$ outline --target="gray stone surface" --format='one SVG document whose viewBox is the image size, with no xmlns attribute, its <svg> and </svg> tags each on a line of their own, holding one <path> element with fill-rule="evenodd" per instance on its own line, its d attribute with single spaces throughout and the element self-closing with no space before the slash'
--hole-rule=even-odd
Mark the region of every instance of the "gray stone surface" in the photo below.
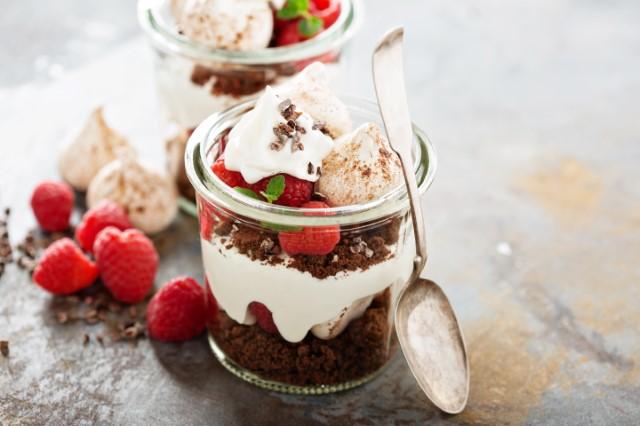
<svg viewBox="0 0 640 426">
<path fill-rule="evenodd" d="M 440 168 L 436 182 L 424 200 L 431 257 L 425 275 L 441 283 L 456 307 L 469 344 L 473 390 L 465 413 L 451 418 L 436 412 L 419 392 L 400 356 L 380 378 L 357 390 L 326 397 L 295 397 L 266 392 L 236 380 L 213 360 L 204 338 L 183 344 L 125 343 L 81 346 L 83 332 L 96 333 L 95 327 L 81 325 L 61 326 L 55 323 L 51 298 L 30 284 L 27 276 L 12 265 L 0 281 L 0 337 L 11 340 L 11 357 L 0 359 L 0 423 L 5 424 L 323 424 L 410 424 L 420 422 L 468 424 L 634 424 L 640 423 L 640 295 L 638 257 L 640 250 L 640 102 L 640 3 L 630 0 L 602 2 L 585 1 L 409 0 L 394 3 L 368 0 L 368 19 L 351 52 L 352 92 L 372 98 L 369 55 L 377 37 L 391 24 L 406 25 L 409 96 L 415 121 L 428 131 L 439 152 Z M 134 139 L 141 153 L 161 165 L 162 153 L 159 131 L 151 126 L 140 129 L 139 122 L 154 123 L 155 110 L 149 60 L 143 41 L 136 35 L 133 1 L 40 1 L 4 2 L 0 25 L 0 53 L 0 204 L 14 207 L 10 235 L 16 243 L 34 223 L 28 207 L 29 191 L 38 180 L 56 177 L 54 157 L 58 145 L 94 104 L 106 101 L 114 105 L 118 126 Z M 194 221 L 183 216 L 171 230 L 157 238 L 163 261 L 157 284 L 179 273 L 202 276 Z M 95 22 L 100 32 L 76 23 Z"/>
</svg>

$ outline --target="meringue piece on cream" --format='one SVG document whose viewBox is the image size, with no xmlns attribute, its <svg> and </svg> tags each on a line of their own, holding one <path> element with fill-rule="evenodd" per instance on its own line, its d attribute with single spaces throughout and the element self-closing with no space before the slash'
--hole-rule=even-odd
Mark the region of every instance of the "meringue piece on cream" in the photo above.
<svg viewBox="0 0 640 426">
<path fill-rule="evenodd" d="M 116 159 L 120 155 L 135 155 L 135 151 L 125 138 L 108 126 L 104 118 L 102 107 L 98 107 L 91 113 L 83 127 L 79 132 L 63 150 L 59 157 L 59 169 L 63 179 L 76 189 L 83 191 L 87 189 L 91 181 L 103 166 Z"/>
<path fill-rule="evenodd" d="M 373 123 L 365 123 L 351 133 L 343 136 L 335 141 L 334 150 L 323 160 L 322 175 L 316 183 L 316 190 L 327 197 L 327 202 L 333 206 L 341 206 L 365 203 L 379 198 L 403 182 L 402 169 L 400 162 L 396 154 L 392 151 L 388 142 L 377 125 Z"/>
<path fill-rule="evenodd" d="M 178 27 L 181 32 L 191 40 L 205 44 L 210 47 L 237 51 L 246 51 L 266 48 L 269 44 L 272 36 L 273 26 L 273 13 L 267 0 L 173 0 L 171 9 Z"/>
<path fill-rule="evenodd" d="M 104 166 L 90 183 L 87 194 L 87 202 L 90 209 L 106 198 L 118 204 L 126 211 L 132 224 L 146 233 L 153 234 L 165 229 L 173 220 L 177 212 L 177 192 L 174 184 L 168 176 L 160 174 L 141 164 L 134 158 L 124 156 Z"/>
<path fill-rule="evenodd" d="M 267 86 L 264 93 L 257 101 L 254 108 L 245 114 L 230 132 L 225 150 L 225 164 L 227 169 L 240 172 L 247 183 L 255 183 L 261 179 L 280 173 L 285 173 L 309 181 L 316 182 L 320 176 L 323 160 L 333 148 L 333 140 L 316 127 L 313 118 L 294 104 L 291 108 L 295 107 L 294 117 L 285 118 L 287 112 L 285 107 L 289 104 L 286 98 L 279 97 L 271 87 Z M 293 129 L 286 123 L 295 121 L 295 131 L 289 136 L 279 133 L 279 129 Z"/>
<path fill-rule="evenodd" d="M 314 62 L 307 67 L 290 81 L 282 86 L 278 91 L 282 98 L 290 98 L 299 109 L 305 111 L 317 121 L 323 123 L 332 136 L 336 138 L 351 131 L 352 127 L 351 117 L 344 103 L 330 90 L 326 66 L 319 62 Z"/>
<path fill-rule="evenodd" d="M 373 299 L 373 294 L 354 301 L 350 306 L 344 308 L 337 316 L 330 320 L 312 327 L 311 332 L 318 338 L 326 340 L 332 339 L 339 335 L 348 325 L 351 321 L 358 318 L 363 315 Z"/>
</svg>

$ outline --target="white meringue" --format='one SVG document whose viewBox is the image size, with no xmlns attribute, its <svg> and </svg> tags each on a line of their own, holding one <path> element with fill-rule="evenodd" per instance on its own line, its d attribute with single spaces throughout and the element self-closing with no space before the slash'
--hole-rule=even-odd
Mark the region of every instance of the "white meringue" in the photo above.
<svg viewBox="0 0 640 426">
<path fill-rule="evenodd" d="M 100 171 L 90 183 L 87 194 L 87 203 L 90 208 L 98 204 L 101 200 L 108 199 L 120 205 L 127 213 L 132 224 L 146 233 L 155 233 L 167 228 L 177 214 L 177 192 L 174 184 L 168 176 L 160 174 L 146 167 L 133 158 L 124 156 L 106 165 Z"/>
<path fill-rule="evenodd" d="M 283 85 L 277 90 L 282 99 L 289 98 L 296 105 L 298 109 L 307 112 L 318 122 L 322 122 L 334 138 L 349 132 L 352 128 L 351 118 L 346 106 L 330 89 L 326 66 L 319 62 L 314 62 L 307 67 L 290 81 Z"/>
<path fill-rule="evenodd" d="M 171 9 L 179 29 L 185 36 L 194 41 L 202 43 L 214 48 L 242 51 L 257 50 L 268 46 L 272 37 L 273 25 L 273 13 L 267 0 L 173 0 Z"/>
<path fill-rule="evenodd" d="M 135 156 L 135 151 L 125 138 L 109 127 L 104 119 L 102 107 L 98 107 L 91 113 L 83 127 L 76 136 L 72 139 L 70 144 L 64 148 L 59 157 L 59 170 L 64 180 L 76 189 L 83 191 L 87 189 L 91 181 L 103 166 L 116 159 L 120 155 Z"/>
<path fill-rule="evenodd" d="M 327 197 L 327 202 L 333 206 L 341 206 L 365 203 L 379 198 L 403 182 L 402 169 L 400 162 L 396 154 L 392 151 L 388 142 L 377 125 L 373 123 L 365 123 L 351 133 L 343 136 L 335 141 L 333 151 L 324 159 L 322 167 L 322 175 L 316 184 L 316 190 Z"/>
</svg>

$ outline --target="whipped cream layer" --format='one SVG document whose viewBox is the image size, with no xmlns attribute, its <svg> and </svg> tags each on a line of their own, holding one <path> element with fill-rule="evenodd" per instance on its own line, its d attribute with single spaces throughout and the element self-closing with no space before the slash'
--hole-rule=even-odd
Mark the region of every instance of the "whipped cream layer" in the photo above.
<svg viewBox="0 0 640 426">
<path fill-rule="evenodd" d="M 315 182 L 319 177 L 323 160 L 333 148 L 333 140 L 318 129 L 312 117 L 303 111 L 295 110 L 301 115 L 290 119 L 285 118 L 283 102 L 287 100 L 279 97 L 271 86 L 267 86 L 263 95 L 258 99 L 254 108 L 245 114 L 229 133 L 227 145 L 225 149 L 225 165 L 230 170 L 239 171 L 248 183 L 254 183 L 264 178 L 280 173 L 286 173 L 301 179 Z M 275 131 L 280 126 L 287 126 L 290 121 L 295 121 L 296 127 L 295 138 L 285 136 L 281 141 Z"/>
<path fill-rule="evenodd" d="M 238 252 L 236 248 L 227 249 L 216 238 L 211 242 L 201 238 L 204 267 L 212 291 L 221 307 L 235 321 L 242 324 L 253 324 L 256 320 L 247 308 L 252 301 L 262 302 L 271 310 L 274 322 L 283 338 L 290 342 L 300 342 L 310 330 L 320 339 L 334 337 L 346 327 L 349 321 L 360 316 L 369 305 L 373 296 L 391 286 L 398 286 L 406 282 L 412 271 L 415 246 L 412 238 L 406 238 L 390 248 L 394 256 L 365 270 L 345 271 L 324 279 L 315 278 L 308 273 L 279 264 L 273 265 L 253 260 Z M 347 319 L 339 322 L 340 317 Z"/>
</svg>

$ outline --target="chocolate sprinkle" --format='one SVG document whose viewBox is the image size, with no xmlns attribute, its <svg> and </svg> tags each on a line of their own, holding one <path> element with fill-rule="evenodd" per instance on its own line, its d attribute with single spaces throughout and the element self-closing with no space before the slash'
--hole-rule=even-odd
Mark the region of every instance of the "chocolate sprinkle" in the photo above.
<svg viewBox="0 0 640 426">
<path fill-rule="evenodd" d="M 5 340 L 0 340 L 0 355 L 1 353 L 4 357 L 8 357 L 10 352 L 9 345 L 9 341 Z"/>
</svg>

